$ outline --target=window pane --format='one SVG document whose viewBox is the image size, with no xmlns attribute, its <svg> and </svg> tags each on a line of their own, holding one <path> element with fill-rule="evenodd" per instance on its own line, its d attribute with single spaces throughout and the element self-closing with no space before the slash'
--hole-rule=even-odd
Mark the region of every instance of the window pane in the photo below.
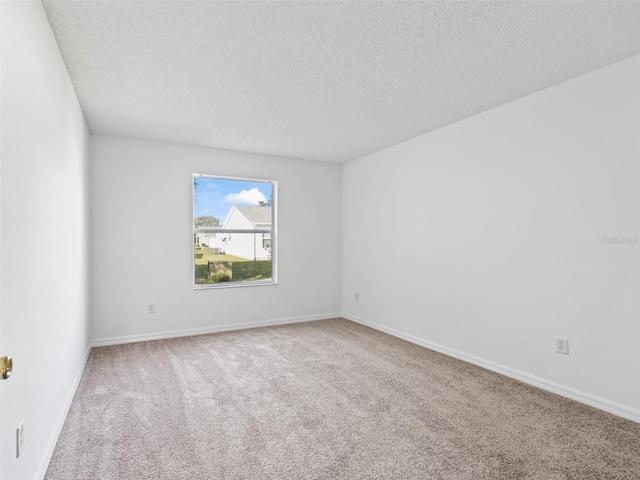
<svg viewBox="0 0 640 480">
<path fill-rule="evenodd" d="M 200 285 L 214 285 L 232 282 L 268 282 L 273 280 L 273 258 L 272 251 L 275 238 L 275 227 L 273 223 L 273 210 L 274 182 L 223 178 L 200 175 L 194 175 L 193 186 L 194 212 L 193 226 L 194 258 L 194 283 Z M 259 230 L 255 233 L 247 232 L 249 230 Z"/>
<path fill-rule="evenodd" d="M 271 249 L 262 245 L 262 234 L 238 233 L 218 234 L 213 238 L 209 238 L 210 244 L 202 243 L 194 245 L 195 269 L 195 284 L 214 284 L 228 282 L 272 280 L 272 266 Z"/>
</svg>

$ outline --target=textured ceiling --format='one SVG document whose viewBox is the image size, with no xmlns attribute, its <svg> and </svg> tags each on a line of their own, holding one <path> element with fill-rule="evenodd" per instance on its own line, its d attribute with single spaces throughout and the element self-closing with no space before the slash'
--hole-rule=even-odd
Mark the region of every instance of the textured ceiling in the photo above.
<svg viewBox="0 0 640 480">
<path fill-rule="evenodd" d="M 44 6 L 92 133 L 144 138 L 308 159 L 340 162 L 354 159 L 630 56 L 640 53 L 640 2 L 256 2 L 156 1 L 44 1 Z"/>
</svg>

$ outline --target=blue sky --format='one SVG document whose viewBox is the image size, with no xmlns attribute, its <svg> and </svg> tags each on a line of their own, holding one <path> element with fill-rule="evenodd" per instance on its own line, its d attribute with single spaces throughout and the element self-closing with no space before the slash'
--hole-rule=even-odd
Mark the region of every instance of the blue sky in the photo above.
<svg viewBox="0 0 640 480">
<path fill-rule="evenodd" d="M 262 201 L 269 202 L 271 198 L 271 183 L 267 182 L 261 182 L 201 177 L 196 177 L 197 186 L 194 190 L 194 217 L 203 216 L 213 216 L 219 218 L 221 226 L 232 205 L 258 205 L 258 201 Z"/>
</svg>

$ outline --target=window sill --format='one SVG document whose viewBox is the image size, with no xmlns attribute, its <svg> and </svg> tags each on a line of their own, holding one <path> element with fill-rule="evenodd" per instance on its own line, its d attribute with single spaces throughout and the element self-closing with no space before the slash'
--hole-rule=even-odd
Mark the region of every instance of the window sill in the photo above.
<svg viewBox="0 0 640 480">
<path fill-rule="evenodd" d="M 231 288 L 248 287 L 265 286 L 276 285 L 279 283 L 274 280 L 267 280 L 263 281 L 258 281 L 236 282 L 223 282 L 215 284 L 194 284 L 193 287 L 194 290 L 201 290 L 218 289 Z"/>
</svg>

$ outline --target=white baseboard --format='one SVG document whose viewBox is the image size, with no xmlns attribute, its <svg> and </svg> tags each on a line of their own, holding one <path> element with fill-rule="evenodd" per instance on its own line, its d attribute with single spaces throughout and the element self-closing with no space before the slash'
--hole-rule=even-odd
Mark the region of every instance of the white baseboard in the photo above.
<svg viewBox="0 0 640 480">
<path fill-rule="evenodd" d="M 166 331 L 157 333 L 94 339 L 91 346 L 96 347 L 140 342 L 173 338 L 240 330 L 255 328 L 281 325 L 337 318 L 341 317 L 341 313 L 330 313 L 323 314 L 262 321 L 250 322 L 238 324 L 230 324 L 190 329 Z"/>
<path fill-rule="evenodd" d="M 55 424 L 35 475 L 34 480 L 43 480 L 45 476 L 56 445 L 63 426 L 84 372 L 92 348 L 90 345 L 85 354 L 81 368 L 79 368 L 72 386 L 69 391 Z"/>
<path fill-rule="evenodd" d="M 349 320 L 372 328 L 410 342 L 464 361 L 515 379 L 522 382 L 579 402 L 621 417 L 640 423 L 640 411 L 575 389 L 498 364 L 494 362 L 431 342 L 420 338 L 349 314 L 343 313 L 342 317 Z"/>
</svg>

